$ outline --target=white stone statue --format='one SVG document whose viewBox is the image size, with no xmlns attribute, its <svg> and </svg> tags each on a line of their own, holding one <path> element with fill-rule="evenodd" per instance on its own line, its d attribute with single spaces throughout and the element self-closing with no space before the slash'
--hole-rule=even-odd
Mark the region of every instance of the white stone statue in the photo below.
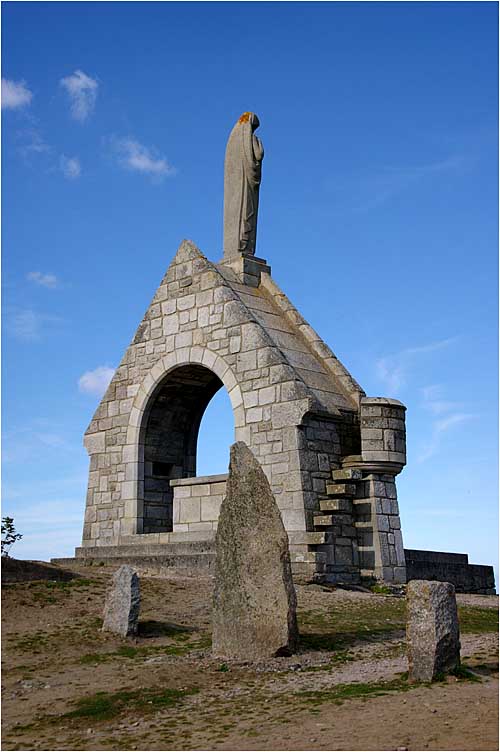
<svg viewBox="0 0 500 752">
<path fill-rule="evenodd" d="M 236 254 L 255 255 L 259 189 L 261 178 L 261 165 L 264 154 L 262 143 L 253 133 L 260 124 L 256 114 L 246 111 L 239 119 L 231 132 L 226 149 L 224 179 L 224 258 L 234 257 Z"/>
</svg>

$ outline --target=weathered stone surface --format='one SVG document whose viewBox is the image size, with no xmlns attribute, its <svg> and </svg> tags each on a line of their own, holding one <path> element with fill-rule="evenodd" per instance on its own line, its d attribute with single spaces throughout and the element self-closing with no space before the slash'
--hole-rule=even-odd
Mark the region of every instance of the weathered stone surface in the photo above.
<svg viewBox="0 0 500 752">
<path fill-rule="evenodd" d="M 261 660 L 277 654 L 290 653 L 295 650 L 298 635 L 296 617 L 296 596 L 292 580 L 288 539 L 277 505 L 266 477 L 250 449 L 242 441 L 232 445 L 226 497 L 222 503 L 216 540 L 215 586 L 213 608 L 213 651 L 215 655 L 236 660 Z"/>
<path fill-rule="evenodd" d="M 123 565 L 113 574 L 112 584 L 107 594 L 104 611 L 103 630 L 113 632 L 122 636 L 137 635 L 140 606 L 140 584 L 138 576 L 134 569 L 127 565 Z"/>
<path fill-rule="evenodd" d="M 411 681 L 432 681 L 438 674 L 450 672 L 460 664 L 460 651 L 459 628 L 455 592 L 453 585 L 449 583 L 414 580 L 407 585 L 407 644 L 409 668 L 409 677 Z"/>
</svg>

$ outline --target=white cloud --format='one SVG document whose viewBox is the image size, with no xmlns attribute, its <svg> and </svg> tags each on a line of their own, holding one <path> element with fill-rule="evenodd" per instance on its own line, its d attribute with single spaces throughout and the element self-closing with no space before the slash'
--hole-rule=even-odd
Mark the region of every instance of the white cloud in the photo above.
<svg viewBox="0 0 500 752">
<path fill-rule="evenodd" d="M 146 174 L 160 180 L 166 176 L 175 174 L 176 170 L 154 149 L 150 149 L 133 139 L 116 139 L 112 141 L 114 149 L 117 153 L 119 162 L 124 168 Z"/>
<path fill-rule="evenodd" d="M 67 179 L 75 179 L 79 177 L 81 173 L 81 167 L 79 159 L 75 157 L 70 158 L 63 155 L 60 158 L 60 168 L 62 172 Z"/>
<path fill-rule="evenodd" d="M 99 366 L 93 370 L 85 372 L 78 380 L 79 392 L 96 395 L 100 397 L 104 394 L 116 370 L 108 366 Z"/>
<path fill-rule="evenodd" d="M 27 274 L 27 279 L 33 282 L 38 285 L 51 289 L 58 287 L 59 282 L 56 275 L 49 273 L 45 274 L 39 271 L 34 271 Z"/>
<path fill-rule="evenodd" d="M 27 87 L 24 81 L 17 82 L 2 78 L 1 81 L 1 105 L 2 109 L 18 109 L 30 104 L 33 94 Z"/>
<path fill-rule="evenodd" d="M 382 357 L 375 362 L 376 373 L 379 379 L 384 382 L 386 387 L 391 395 L 395 395 L 406 383 L 408 370 L 412 365 L 416 357 L 422 355 L 434 352 L 445 348 L 457 341 L 457 337 L 453 337 L 442 340 L 429 343 L 424 345 L 407 348 L 395 354 Z"/>
<path fill-rule="evenodd" d="M 87 119 L 94 109 L 97 96 L 98 82 L 90 77 L 80 70 L 77 70 L 71 75 L 60 80 L 60 84 L 66 91 L 70 99 L 71 114 L 74 119 L 83 122 Z"/>
</svg>

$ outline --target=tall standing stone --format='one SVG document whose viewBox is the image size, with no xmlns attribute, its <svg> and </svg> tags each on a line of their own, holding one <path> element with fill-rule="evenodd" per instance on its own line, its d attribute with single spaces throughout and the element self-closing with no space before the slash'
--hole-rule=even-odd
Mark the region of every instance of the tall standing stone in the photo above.
<svg viewBox="0 0 500 752">
<path fill-rule="evenodd" d="M 232 445 L 226 497 L 222 503 L 216 539 L 215 587 L 213 609 L 213 654 L 235 660 L 260 660 L 279 654 L 289 654 L 295 650 L 298 636 L 296 617 L 296 596 L 292 580 L 288 539 L 279 510 L 264 472 L 251 451 L 242 441 Z"/>
<path fill-rule="evenodd" d="M 107 594 L 104 611 L 103 631 L 110 631 L 125 637 L 137 634 L 140 605 L 140 584 L 138 575 L 133 568 L 127 565 L 123 565 L 114 573 L 111 586 Z"/>
<path fill-rule="evenodd" d="M 460 653 L 459 626 L 454 586 L 450 583 L 414 580 L 407 585 L 407 644 L 410 681 L 419 681 L 430 682 L 442 673 L 448 673 L 460 665 Z"/>
</svg>

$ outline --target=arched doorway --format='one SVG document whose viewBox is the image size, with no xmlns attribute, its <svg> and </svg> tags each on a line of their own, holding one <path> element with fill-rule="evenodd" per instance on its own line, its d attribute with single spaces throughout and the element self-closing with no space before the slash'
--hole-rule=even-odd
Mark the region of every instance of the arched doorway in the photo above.
<svg viewBox="0 0 500 752">
<path fill-rule="evenodd" d="M 159 382 L 150 399 L 144 414 L 140 432 L 139 455 L 139 466 L 143 471 L 139 473 L 138 496 L 143 503 L 143 533 L 170 532 L 173 528 L 173 490 L 169 482 L 174 479 L 195 477 L 197 472 L 196 459 L 198 436 L 201 420 L 210 401 L 223 385 L 222 380 L 210 369 L 200 364 L 192 363 L 175 367 Z"/>
</svg>

